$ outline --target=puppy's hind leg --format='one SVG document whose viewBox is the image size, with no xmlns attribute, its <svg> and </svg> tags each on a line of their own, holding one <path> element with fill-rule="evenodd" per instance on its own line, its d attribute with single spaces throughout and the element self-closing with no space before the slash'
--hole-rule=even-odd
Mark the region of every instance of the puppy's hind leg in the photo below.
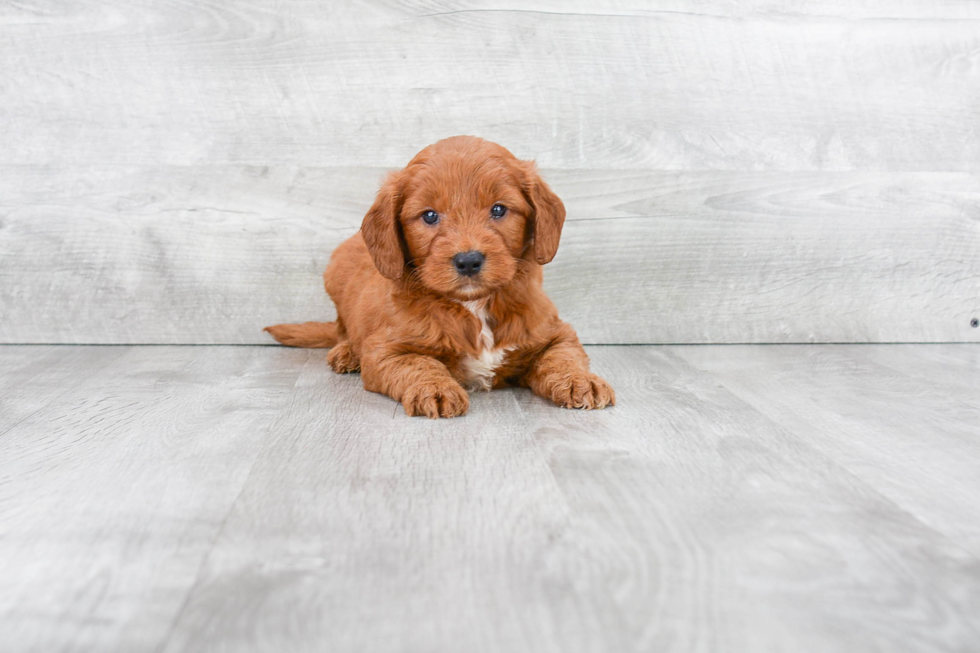
<svg viewBox="0 0 980 653">
<path fill-rule="evenodd" d="M 326 360 L 335 373 L 342 374 L 360 371 L 360 362 L 350 345 L 349 340 L 345 340 L 338 343 L 330 349 Z"/>
</svg>

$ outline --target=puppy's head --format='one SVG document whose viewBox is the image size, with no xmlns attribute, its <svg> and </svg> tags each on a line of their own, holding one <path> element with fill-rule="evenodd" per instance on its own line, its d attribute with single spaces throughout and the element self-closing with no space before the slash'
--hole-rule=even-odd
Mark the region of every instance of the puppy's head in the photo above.
<svg viewBox="0 0 980 653">
<path fill-rule="evenodd" d="M 362 225 L 362 234 L 377 269 L 387 278 L 398 279 L 410 274 L 431 291 L 461 300 L 483 297 L 513 280 L 520 258 L 542 264 L 550 262 L 556 253 L 565 216 L 564 205 L 538 175 L 533 162 L 517 160 L 506 148 L 475 137 L 459 136 L 437 142 L 421 151 L 403 170 L 393 173 L 386 179 Z"/>
</svg>

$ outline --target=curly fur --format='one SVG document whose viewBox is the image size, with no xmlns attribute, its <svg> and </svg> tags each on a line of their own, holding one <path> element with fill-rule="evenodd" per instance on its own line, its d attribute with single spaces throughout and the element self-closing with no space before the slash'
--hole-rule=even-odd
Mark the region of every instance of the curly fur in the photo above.
<svg viewBox="0 0 980 653">
<path fill-rule="evenodd" d="M 360 371 L 365 388 L 400 400 L 407 414 L 436 418 L 463 415 L 470 405 L 466 387 L 491 389 L 511 385 L 523 386 L 563 407 L 593 409 L 615 404 L 615 394 L 607 382 L 589 371 L 589 360 L 573 329 L 558 318 L 557 310 L 542 290 L 542 267 L 555 257 L 565 216 L 564 204 L 538 175 L 533 162 L 519 160 L 503 147 L 474 137 L 459 136 L 437 142 L 422 150 L 403 170 L 389 174 L 364 220 L 360 231 L 336 249 L 324 274 L 325 288 L 337 307 L 337 322 L 276 325 L 265 329 L 284 345 L 331 348 L 327 362 L 338 373 Z M 456 254 L 471 251 L 482 252 L 486 260 L 477 276 L 460 276 L 452 261 Z M 427 211 L 437 211 L 440 221 L 433 225 L 420 218 Z M 497 203 L 508 208 L 502 219 L 491 216 L 490 210 Z"/>
</svg>

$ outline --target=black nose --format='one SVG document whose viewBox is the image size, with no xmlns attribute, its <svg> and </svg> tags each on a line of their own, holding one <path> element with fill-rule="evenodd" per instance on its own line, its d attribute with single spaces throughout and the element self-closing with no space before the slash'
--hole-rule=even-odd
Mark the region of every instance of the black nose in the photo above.
<svg viewBox="0 0 980 653">
<path fill-rule="evenodd" d="M 469 276 L 476 275 L 480 271 L 485 260 L 484 256 L 481 252 L 475 251 L 460 253 L 454 256 L 453 261 L 455 268 L 460 275 Z"/>
</svg>

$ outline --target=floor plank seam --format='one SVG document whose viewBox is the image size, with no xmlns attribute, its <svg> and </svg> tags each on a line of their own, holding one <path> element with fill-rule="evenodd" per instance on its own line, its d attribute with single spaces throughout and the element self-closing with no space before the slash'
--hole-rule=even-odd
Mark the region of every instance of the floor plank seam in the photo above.
<svg viewBox="0 0 980 653">
<path fill-rule="evenodd" d="M 172 639 L 177 627 L 197 589 L 201 584 L 201 579 L 215 549 L 226 529 L 228 522 L 253 476 L 256 465 L 269 445 L 271 440 L 275 439 L 275 431 L 287 410 L 290 398 L 301 378 L 304 369 L 316 358 L 310 350 L 307 360 L 298 370 L 293 384 L 283 394 L 283 403 L 274 419 L 267 430 L 265 443 L 259 448 L 239 489 L 229 506 L 208 546 L 207 552 L 202 558 L 194 577 L 180 605 L 174 614 L 166 633 L 161 639 L 160 644 L 154 649 L 154 653 L 163 653 Z"/>
<path fill-rule="evenodd" d="M 805 439 L 795 434 L 792 429 L 780 423 L 757 407 L 754 400 L 746 397 L 746 391 L 732 386 L 730 381 L 721 377 L 717 374 L 685 359 L 681 356 L 677 359 L 702 374 L 710 376 L 735 400 L 750 409 L 760 418 L 772 426 L 776 431 L 784 434 L 788 441 L 794 442 L 796 446 L 808 451 L 809 461 L 820 461 L 823 465 L 831 468 L 864 490 L 869 497 L 873 497 L 880 503 L 888 506 L 927 532 L 942 540 L 948 546 L 956 549 L 971 559 L 980 561 L 980 554 L 962 546 L 954 535 L 938 529 L 934 526 L 925 522 L 917 515 L 862 479 L 848 467 L 817 449 Z"/>
</svg>

